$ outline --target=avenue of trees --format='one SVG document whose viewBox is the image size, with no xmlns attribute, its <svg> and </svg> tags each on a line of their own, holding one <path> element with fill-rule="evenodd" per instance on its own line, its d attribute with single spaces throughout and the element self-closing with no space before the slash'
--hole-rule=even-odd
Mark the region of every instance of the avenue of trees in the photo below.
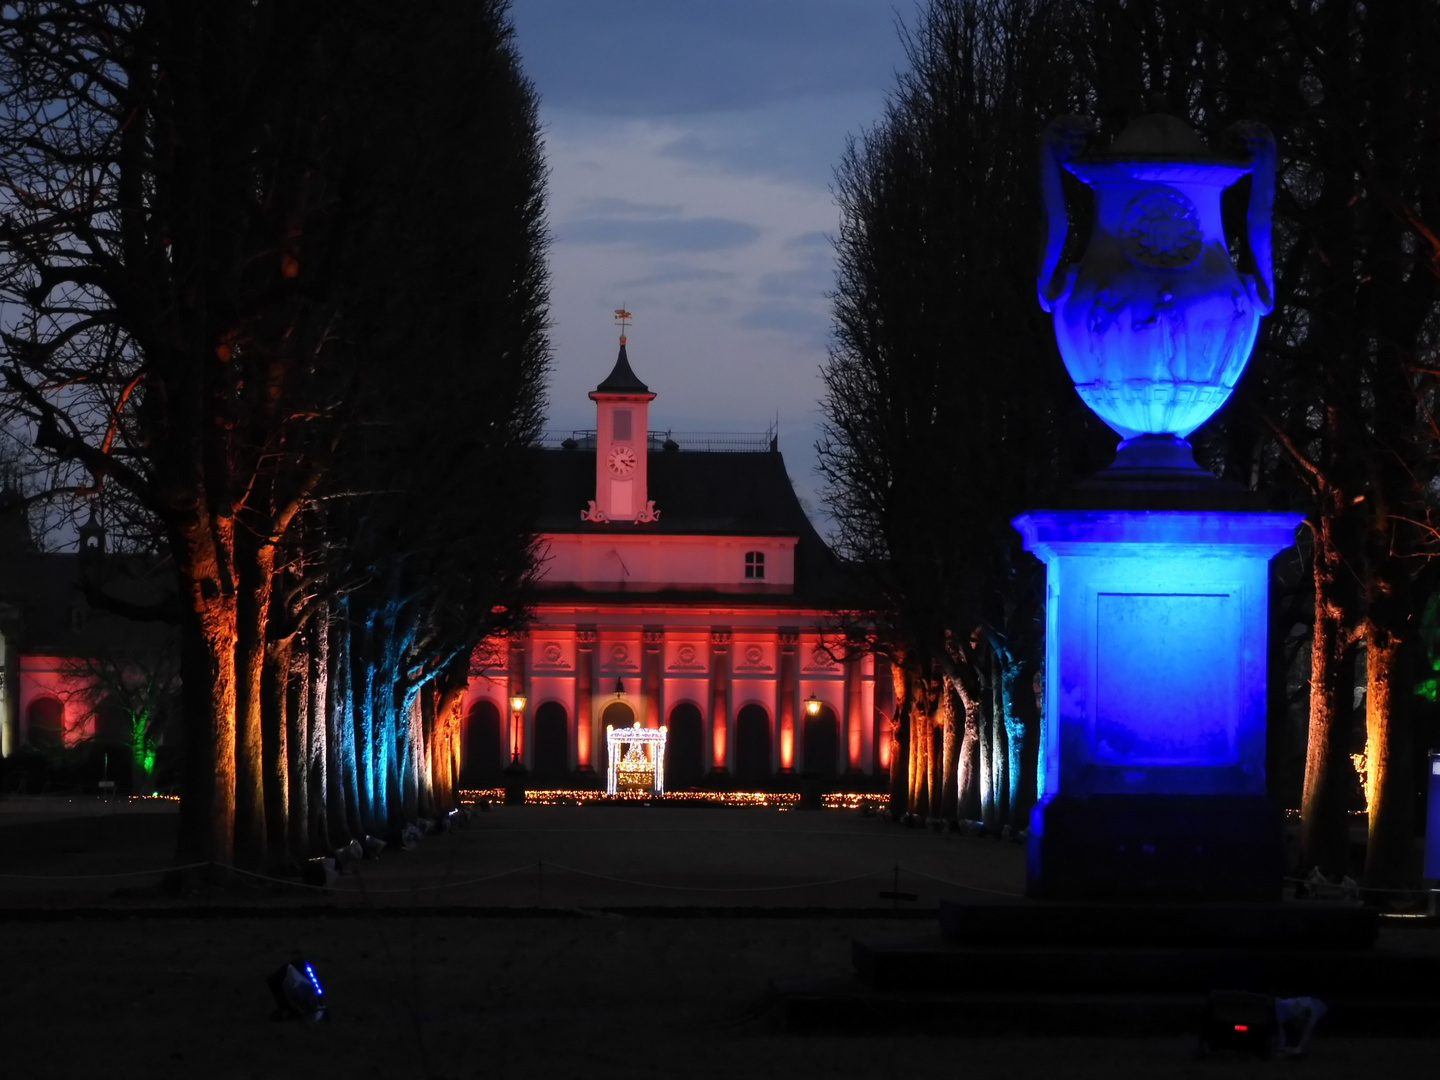
<svg viewBox="0 0 1440 1080">
<path fill-rule="evenodd" d="M 1435 564 L 1440 457 L 1435 407 L 1440 286 L 1440 24 L 1427 4 L 1268 0 L 1239 5 L 1210 0 L 931 0 L 907 36 L 909 60 L 880 123 L 853 141 L 835 174 L 840 211 L 834 345 L 825 371 L 827 428 L 819 448 L 842 553 L 868 569 L 872 647 L 890 659 L 896 688 L 894 809 L 1023 828 L 1033 801 L 1045 578 L 1007 523 L 1107 463 L 1115 440 L 1074 394 L 1034 294 L 1040 231 L 1038 134 L 1054 117 L 1090 116 L 1102 145 L 1139 114 L 1160 110 L 1182 117 L 1215 146 L 1237 120 L 1261 121 L 1275 134 L 1280 154 L 1275 217 L 1275 307 L 1233 400 L 1193 438 L 1201 460 L 1223 475 L 1308 514 L 1298 542 L 1310 586 L 1298 607 L 1310 644 L 1301 859 L 1334 874 L 1348 868 L 1347 807 L 1361 777 L 1370 818 L 1364 877 L 1378 887 L 1409 879 L 1426 686 L 1433 697 Z M 1085 246 L 1087 192 L 1071 179 L 1069 259 Z M 1363 746 L 1350 720 L 1357 663 L 1365 693 Z M 1270 724 L 1283 727 L 1283 685 Z M 1283 643 L 1289 621 L 1271 631 Z"/>
<path fill-rule="evenodd" d="M 0 302 L 5 313 L 0 408 L 64 484 L 49 494 L 103 502 L 112 527 L 148 541 L 173 567 L 173 603 L 131 610 L 92 582 L 92 602 L 179 624 L 184 752 L 179 860 L 267 871 L 454 804 L 460 704 L 475 644 L 516 624 L 533 568 L 530 451 L 541 421 L 547 356 L 543 170 L 533 90 L 520 71 L 504 0 L 391 4 L 370 0 L 142 0 L 132 3 L 53 0 L 0 11 Z"/>
</svg>

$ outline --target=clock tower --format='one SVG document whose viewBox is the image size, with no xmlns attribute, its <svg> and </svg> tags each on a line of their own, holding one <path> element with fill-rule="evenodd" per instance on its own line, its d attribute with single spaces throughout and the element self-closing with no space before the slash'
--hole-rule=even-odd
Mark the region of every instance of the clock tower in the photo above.
<svg viewBox="0 0 1440 1080">
<path fill-rule="evenodd" d="M 626 350 L 626 337 L 622 332 L 617 360 L 612 372 L 588 395 L 597 405 L 595 496 L 588 510 L 581 511 L 581 519 L 594 522 L 645 523 L 656 521 L 659 515 L 648 495 L 648 404 L 657 396 L 631 371 Z"/>
</svg>

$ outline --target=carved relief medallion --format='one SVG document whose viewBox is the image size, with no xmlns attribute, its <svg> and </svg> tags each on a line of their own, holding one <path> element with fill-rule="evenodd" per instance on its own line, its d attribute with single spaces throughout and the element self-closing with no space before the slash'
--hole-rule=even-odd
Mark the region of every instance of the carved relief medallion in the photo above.
<svg viewBox="0 0 1440 1080">
<path fill-rule="evenodd" d="M 1133 261 L 1143 266 L 1172 269 L 1188 266 L 1199 257 L 1203 239 L 1195 206 L 1183 195 L 1172 188 L 1155 186 L 1141 190 L 1133 197 L 1122 213 L 1119 229 L 1119 239 L 1126 254 Z"/>
<path fill-rule="evenodd" d="M 692 665 L 696 662 L 697 654 L 696 648 L 692 645 L 687 643 L 679 646 L 676 653 L 676 657 L 680 664 L 688 666 Z"/>
<path fill-rule="evenodd" d="M 610 650 L 610 656 L 613 663 L 617 665 L 624 665 L 628 663 L 630 656 L 628 646 L 622 643 L 617 643 L 612 646 Z"/>
</svg>

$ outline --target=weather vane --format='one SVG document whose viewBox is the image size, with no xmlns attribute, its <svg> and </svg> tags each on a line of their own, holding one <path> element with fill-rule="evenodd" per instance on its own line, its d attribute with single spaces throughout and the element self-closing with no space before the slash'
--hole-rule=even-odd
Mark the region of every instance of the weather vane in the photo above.
<svg viewBox="0 0 1440 1080">
<path fill-rule="evenodd" d="M 633 315 L 623 307 L 614 311 L 615 321 L 621 326 L 620 344 L 626 344 L 626 338 L 625 331 L 629 321 L 633 319 Z"/>
</svg>

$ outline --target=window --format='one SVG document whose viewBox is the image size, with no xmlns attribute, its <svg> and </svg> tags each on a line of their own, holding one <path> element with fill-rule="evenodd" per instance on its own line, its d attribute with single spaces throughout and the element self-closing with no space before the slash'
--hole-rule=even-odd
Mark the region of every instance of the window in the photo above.
<svg viewBox="0 0 1440 1080">
<path fill-rule="evenodd" d="M 765 578 L 765 556 L 763 552 L 753 551 L 745 553 L 745 578 L 758 580 Z"/>
<path fill-rule="evenodd" d="M 628 409 L 616 409 L 613 414 L 613 438 L 618 441 L 629 441 L 632 437 L 632 411 Z"/>
</svg>

